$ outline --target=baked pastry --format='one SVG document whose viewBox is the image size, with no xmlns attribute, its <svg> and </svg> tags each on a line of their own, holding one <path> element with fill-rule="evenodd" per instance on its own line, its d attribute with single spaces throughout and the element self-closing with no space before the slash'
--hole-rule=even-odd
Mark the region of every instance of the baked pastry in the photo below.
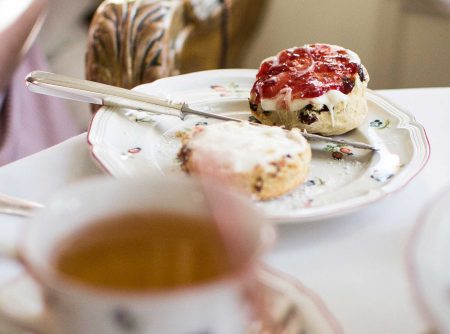
<svg viewBox="0 0 450 334">
<path fill-rule="evenodd" d="M 178 154 L 182 169 L 189 173 L 201 173 L 217 175 L 228 180 L 233 184 L 241 188 L 257 199 L 266 200 L 282 195 L 294 189 L 305 181 L 308 173 L 311 156 L 311 148 L 299 129 L 295 129 L 288 131 L 281 128 L 233 121 L 197 126 L 182 138 L 182 146 Z"/>
<path fill-rule="evenodd" d="M 250 95 L 249 103 L 253 116 L 263 124 L 284 126 L 289 129 L 296 127 L 311 133 L 319 133 L 325 135 L 336 135 L 345 133 L 359 126 L 367 116 L 367 105 L 365 93 L 369 77 L 368 73 L 357 54 L 339 46 L 323 44 L 311 44 L 300 47 L 296 47 L 281 51 L 275 56 L 268 58 L 262 62 Z"/>
</svg>

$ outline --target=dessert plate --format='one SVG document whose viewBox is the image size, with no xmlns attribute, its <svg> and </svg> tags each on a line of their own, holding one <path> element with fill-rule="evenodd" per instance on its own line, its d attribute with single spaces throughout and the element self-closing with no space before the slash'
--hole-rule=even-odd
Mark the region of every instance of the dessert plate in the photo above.
<svg viewBox="0 0 450 334">
<path fill-rule="evenodd" d="M 410 114 L 399 109 L 370 90 L 367 94 L 369 112 L 364 124 L 342 137 L 355 141 L 366 142 L 379 148 L 377 153 L 325 142 L 312 142 L 313 154 L 308 181 L 293 192 L 275 200 L 257 203 L 265 212 L 268 218 L 276 222 L 303 222 L 337 216 L 353 211 L 380 199 L 406 185 L 424 166 L 429 156 L 429 146 L 424 129 Z M 95 114 L 89 130 L 88 140 L 93 156 L 107 172 L 117 177 L 130 176 L 142 176 L 156 169 L 163 175 L 170 173 L 182 173 L 176 156 L 181 145 L 180 135 L 197 124 L 207 124 L 219 121 L 189 115 L 183 120 L 170 116 L 156 115 L 131 110 L 103 107 Z M 255 70 L 236 69 L 199 72 L 162 79 L 149 84 L 138 86 L 135 90 L 179 101 L 186 101 L 193 108 L 243 119 L 249 119 L 248 95 L 256 74 Z"/>
<path fill-rule="evenodd" d="M 441 333 L 450 333 L 450 217 L 450 187 L 441 192 L 426 210 L 417 224 L 409 245 L 407 254 L 408 258 L 409 271 L 419 304 L 427 317 L 436 328 L 436 332 Z"/>
<path fill-rule="evenodd" d="M 261 318 L 252 322 L 247 334 L 263 334 L 267 333 L 276 334 L 339 334 L 343 333 L 341 326 L 327 308 L 321 299 L 312 291 L 305 287 L 299 282 L 267 267 L 263 267 L 259 272 L 255 289 L 258 294 L 257 298 L 261 301 Z M 12 323 L 31 323 L 39 318 L 44 308 L 39 287 L 35 281 L 27 274 L 21 274 L 0 289 L 0 308 Z"/>
</svg>

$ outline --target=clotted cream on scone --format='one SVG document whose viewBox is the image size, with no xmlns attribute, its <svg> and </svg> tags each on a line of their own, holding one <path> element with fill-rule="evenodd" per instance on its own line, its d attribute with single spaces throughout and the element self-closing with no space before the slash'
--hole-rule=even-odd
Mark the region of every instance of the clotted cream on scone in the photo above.
<svg viewBox="0 0 450 334">
<path fill-rule="evenodd" d="M 308 174 L 311 157 L 311 150 L 310 146 L 301 133 L 299 129 L 285 130 L 279 127 L 274 127 L 243 122 L 222 122 L 204 126 L 199 125 L 185 135 L 182 140 L 182 146 L 178 154 L 182 169 L 189 173 L 199 173 L 212 174 L 226 179 L 236 186 L 251 194 L 254 198 L 265 200 L 279 196 L 291 191 L 304 182 Z"/>
<path fill-rule="evenodd" d="M 325 135 L 335 135 L 347 132 L 359 126 L 367 116 L 367 104 L 365 96 L 365 92 L 369 78 L 368 72 L 362 64 L 358 55 L 352 51 L 339 46 L 317 43 L 283 50 L 275 56 L 265 59 L 261 64 L 251 91 L 249 101 L 253 116 L 264 124 L 284 126 L 289 129 L 296 127 L 312 133 L 319 133 Z"/>
</svg>

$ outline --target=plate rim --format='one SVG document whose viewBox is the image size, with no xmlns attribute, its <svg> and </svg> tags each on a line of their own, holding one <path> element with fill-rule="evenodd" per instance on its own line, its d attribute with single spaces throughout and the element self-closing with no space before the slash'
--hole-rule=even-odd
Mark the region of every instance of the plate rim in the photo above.
<svg viewBox="0 0 450 334">
<path fill-rule="evenodd" d="M 410 112 L 400 107 L 389 99 L 370 89 L 367 89 L 367 98 L 391 113 L 403 116 L 402 120 L 397 128 L 404 128 L 408 130 L 408 137 L 413 145 L 414 151 L 413 157 L 408 165 L 412 170 L 405 176 L 406 180 L 395 182 L 396 179 L 360 196 L 354 197 L 338 203 L 334 203 L 319 207 L 307 208 L 304 213 L 299 213 L 300 209 L 284 214 L 276 213 L 266 217 L 273 222 L 279 224 L 284 224 L 303 223 L 342 216 L 359 210 L 367 206 L 401 190 L 405 187 L 421 172 L 428 162 L 431 152 L 431 145 L 426 130 L 422 124 L 416 120 L 415 116 Z M 186 78 L 191 77 L 202 76 L 209 77 L 216 74 L 235 76 L 237 72 L 242 75 L 255 75 L 258 70 L 252 69 L 215 69 L 195 72 L 159 79 L 151 83 L 136 86 L 133 90 L 139 90 L 149 85 L 157 85 L 165 81 L 176 80 L 181 77 Z M 97 122 L 98 116 L 109 111 L 111 107 L 101 107 L 92 118 L 88 128 L 87 137 L 87 141 L 91 155 L 99 166 L 106 172 L 113 176 L 115 167 L 100 158 L 100 154 L 101 147 L 95 147 L 92 129 Z M 416 157 L 418 148 L 422 148 L 420 157 Z M 414 162 L 416 166 L 410 164 Z M 319 212 L 324 210 L 325 207 L 325 212 Z"/>
<path fill-rule="evenodd" d="M 433 331 L 437 326 L 439 329 L 440 320 L 435 315 L 433 311 L 428 298 L 426 298 L 424 291 L 424 284 L 421 277 L 423 274 L 421 270 L 419 270 L 418 260 L 419 244 L 423 239 L 426 226 L 436 223 L 431 218 L 435 210 L 445 205 L 445 202 L 450 200 L 450 183 L 448 183 L 444 186 L 426 202 L 419 215 L 413 227 L 406 244 L 404 255 L 404 261 L 411 292 L 418 311 L 423 318 L 428 324 L 433 326 Z"/>
</svg>

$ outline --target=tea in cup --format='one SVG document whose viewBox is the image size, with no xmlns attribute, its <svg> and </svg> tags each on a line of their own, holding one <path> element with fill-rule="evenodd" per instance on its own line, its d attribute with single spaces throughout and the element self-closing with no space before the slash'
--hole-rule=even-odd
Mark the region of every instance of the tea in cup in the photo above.
<svg viewBox="0 0 450 334">
<path fill-rule="evenodd" d="M 232 271 L 234 266 L 239 266 L 230 259 L 217 226 L 210 221 L 211 217 L 193 216 L 153 211 L 149 212 L 141 211 L 103 218 L 62 241 L 55 255 L 54 266 L 56 270 L 67 278 L 85 285 L 98 288 L 133 292 L 172 289 L 211 281 Z"/>
<path fill-rule="evenodd" d="M 22 260 L 43 291 L 45 308 L 37 322 L 27 325 L 36 331 L 48 333 L 131 333 L 188 334 L 203 333 L 218 334 L 245 333 L 255 306 L 248 292 L 254 280 L 260 256 L 275 237 L 273 228 L 246 198 L 212 181 L 170 176 L 142 180 L 134 179 L 121 180 L 106 178 L 85 181 L 59 194 L 29 225 L 19 249 Z M 17 314 L 15 321 L 27 322 Z"/>
</svg>

